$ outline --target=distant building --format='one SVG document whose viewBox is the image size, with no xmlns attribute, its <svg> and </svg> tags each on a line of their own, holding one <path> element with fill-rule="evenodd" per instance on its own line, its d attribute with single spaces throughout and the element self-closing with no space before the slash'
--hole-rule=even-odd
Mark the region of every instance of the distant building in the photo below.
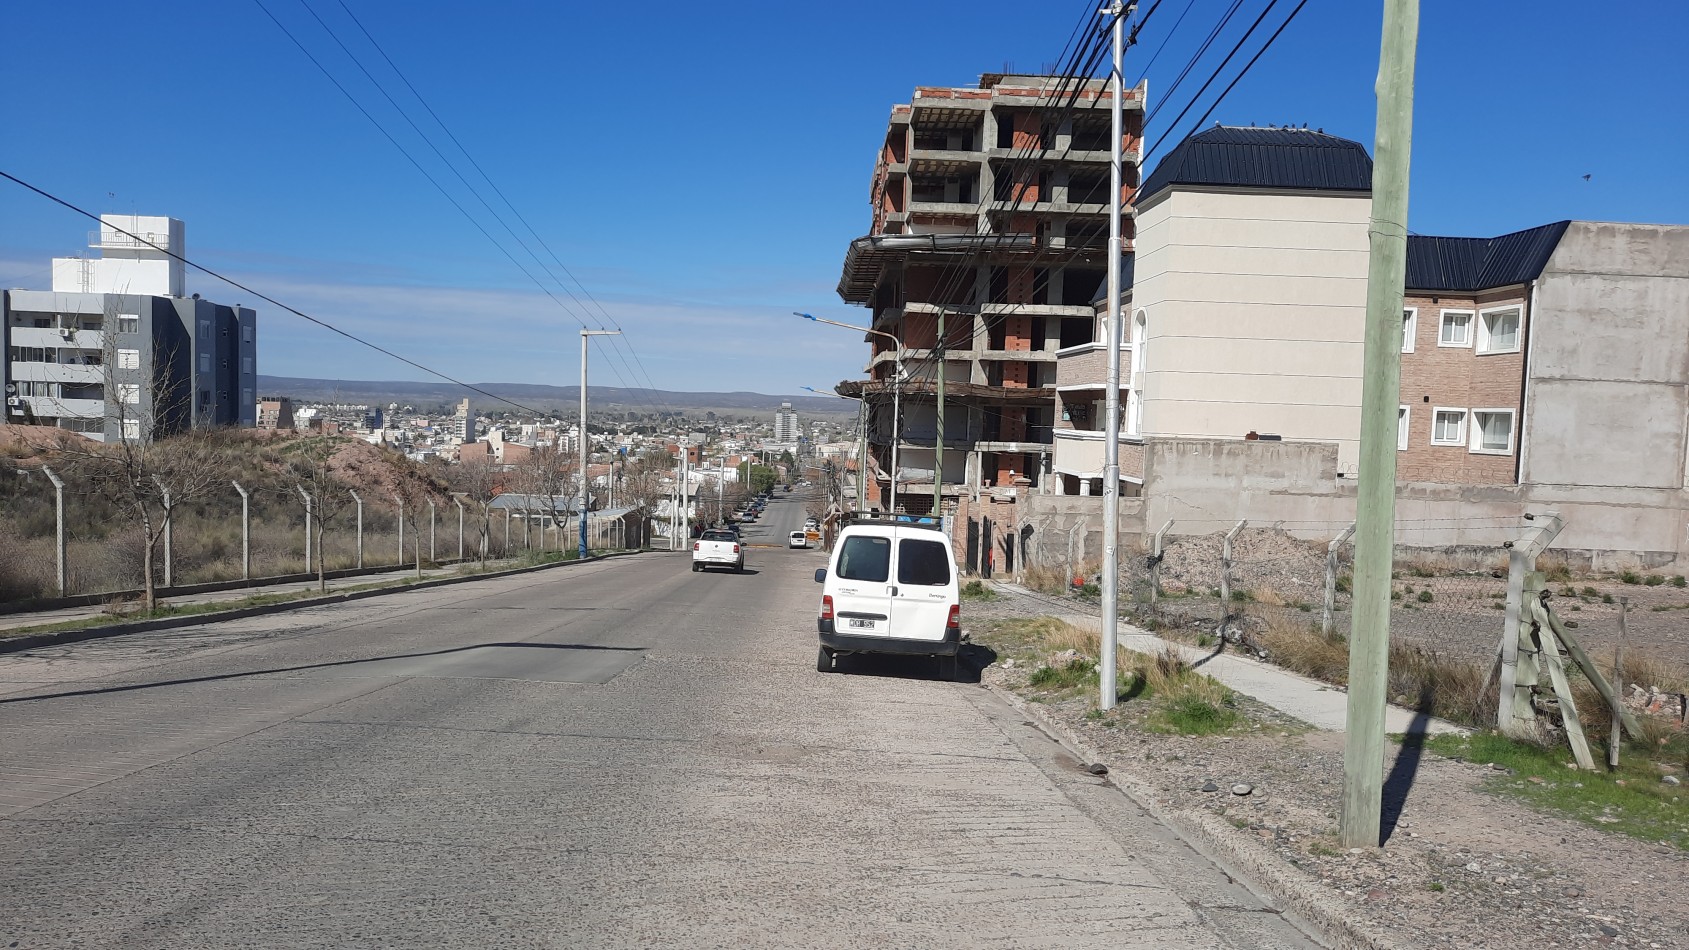
<svg viewBox="0 0 1689 950">
<path fill-rule="evenodd" d="M 97 440 L 146 439 L 192 427 L 256 425 L 256 313 L 250 309 L 183 296 L 183 224 L 174 218 L 103 214 L 100 229 L 89 233 L 89 245 L 103 256 L 53 259 L 51 291 L 12 290 L 0 292 L 0 342 L 7 356 L 0 364 L 0 380 L 6 392 L 6 422 L 30 421 L 82 433 Z"/>
<path fill-rule="evenodd" d="M 783 402 L 775 415 L 774 430 L 774 441 L 784 444 L 797 442 L 800 434 L 798 415 L 789 402 Z"/>
<path fill-rule="evenodd" d="M 464 398 L 460 403 L 454 416 L 452 434 L 461 443 L 470 443 L 476 441 L 475 419 L 471 406 L 470 399 Z"/>
<path fill-rule="evenodd" d="M 257 408 L 257 428 L 271 430 L 290 430 L 294 428 L 294 414 L 290 398 L 285 396 L 266 396 L 260 397 Z"/>
</svg>

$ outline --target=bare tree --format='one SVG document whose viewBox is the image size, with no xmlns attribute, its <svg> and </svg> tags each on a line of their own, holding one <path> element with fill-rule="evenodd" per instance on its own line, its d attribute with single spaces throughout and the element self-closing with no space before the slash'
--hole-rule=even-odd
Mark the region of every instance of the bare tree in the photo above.
<svg viewBox="0 0 1689 950">
<path fill-rule="evenodd" d="M 547 514 L 560 532 L 568 510 L 569 496 L 574 486 L 574 475 L 577 464 L 573 456 L 554 443 L 536 447 L 513 468 L 510 481 L 513 490 L 530 496 L 529 501 Z"/>
<path fill-rule="evenodd" d="M 500 475 L 490 457 L 479 456 L 452 466 L 452 488 L 464 496 L 464 500 L 474 506 L 479 534 L 478 560 L 481 566 L 485 566 L 490 539 L 491 503 L 500 490 Z"/>
<path fill-rule="evenodd" d="M 362 481 L 354 477 L 359 467 L 347 464 L 342 472 L 336 458 L 338 452 L 349 440 L 333 436 L 318 436 L 297 440 L 284 449 L 287 455 L 284 479 L 291 484 L 288 490 L 301 492 L 308 497 L 307 510 L 309 529 L 313 534 L 315 567 L 320 592 L 326 592 L 326 553 L 324 540 L 328 524 L 344 515 L 355 503 L 347 490 L 363 487 L 359 484 L 347 484 L 348 480 L 355 482 Z"/>
<path fill-rule="evenodd" d="M 409 522 L 413 539 L 413 551 L 416 576 L 421 578 L 423 567 L 423 515 L 430 503 L 441 504 L 449 497 L 434 480 L 419 466 L 397 453 L 392 453 L 393 457 L 390 461 L 395 467 L 398 479 L 394 489 L 403 504 L 403 517 Z"/>
</svg>

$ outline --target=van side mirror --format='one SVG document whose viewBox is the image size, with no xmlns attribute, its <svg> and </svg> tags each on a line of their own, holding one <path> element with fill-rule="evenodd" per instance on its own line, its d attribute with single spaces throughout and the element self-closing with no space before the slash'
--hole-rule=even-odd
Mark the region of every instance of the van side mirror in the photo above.
<svg viewBox="0 0 1689 950">
<path fill-rule="evenodd" d="M 814 579 L 816 583 L 824 583 L 827 572 L 825 568 L 819 568 L 815 570 Z"/>
</svg>

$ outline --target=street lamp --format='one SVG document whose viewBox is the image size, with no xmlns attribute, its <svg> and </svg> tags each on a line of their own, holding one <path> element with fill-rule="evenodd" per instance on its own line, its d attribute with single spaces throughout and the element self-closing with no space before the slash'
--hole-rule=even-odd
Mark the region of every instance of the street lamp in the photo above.
<svg viewBox="0 0 1689 950">
<path fill-rule="evenodd" d="M 856 477 L 857 501 L 857 511 L 866 509 L 865 485 L 867 440 L 866 433 L 866 404 L 863 398 L 845 396 L 836 392 L 826 392 L 805 386 L 800 388 L 819 395 L 829 395 L 843 399 L 853 399 L 859 403 L 859 417 L 858 421 L 859 437 L 858 470 Z"/>
<path fill-rule="evenodd" d="M 578 549 L 578 558 L 584 560 L 588 555 L 588 540 L 587 517 L 590 499 L 590 480 L 588 476 L 589 447 L 588 424 L 588 337 L 602 335 L 620 335 L 621 330 L 603 330 L 581 329 L 581 339 L 580 420 L 579 443 L 580 511 Z"/>
<path fill-rule="evenodd" d="M 894 386 L 894 402 L 891 437 L 890 509 L 897 511 L 898 445 L 900 438 L 900 394 L 903 372 L 904 346 L 898 337 L 890 333 L 816 317 L 807 313 L 793 311 L 793 314 L 814 322 L 821 323 L 882 337 L 891 340 L 896 347 Z"/>
</svg>

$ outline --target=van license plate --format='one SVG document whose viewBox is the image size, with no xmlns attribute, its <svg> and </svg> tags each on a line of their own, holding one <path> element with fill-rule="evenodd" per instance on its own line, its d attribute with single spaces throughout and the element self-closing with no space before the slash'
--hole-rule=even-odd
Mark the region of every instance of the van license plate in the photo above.
<svg viewBox="0 0 1689 950">
<path fill-rule="evenodd" d="M 873 629 L 875 625 L 875 621 L 867 619 L 850 619 L 847 626 L 852 629 Z"/>
</svg>

